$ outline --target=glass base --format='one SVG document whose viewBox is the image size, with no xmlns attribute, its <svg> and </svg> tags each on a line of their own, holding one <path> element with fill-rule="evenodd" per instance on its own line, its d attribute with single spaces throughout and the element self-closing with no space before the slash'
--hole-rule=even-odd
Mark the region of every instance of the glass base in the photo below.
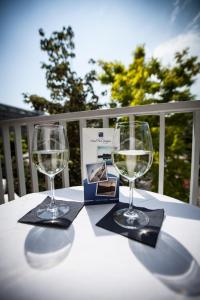
<svg viewBox="0 0 200 300">
<path fill-rule="evenodd" d="M 37 212 L 37 216 L 42 219 L 49 220 L 53 220 L 61 217 L 65 215 L 70 210 L 68 205 L 60 205 L 58 206 L 56 205 L 52 208 L 48 207 L 39 209 Z"/>
<path fill-rule="evenodd" d="M 131 211 L 130 212 L 128 208 L 124 208 L 117 211 L 113 214 L 114 221 L 120 226 L 130 229 L 137 229 L 141 228 L 145 226 L 149 223 L 149 217 L 143 212 L 139 210 L 135 209 Z"/>
</svg>

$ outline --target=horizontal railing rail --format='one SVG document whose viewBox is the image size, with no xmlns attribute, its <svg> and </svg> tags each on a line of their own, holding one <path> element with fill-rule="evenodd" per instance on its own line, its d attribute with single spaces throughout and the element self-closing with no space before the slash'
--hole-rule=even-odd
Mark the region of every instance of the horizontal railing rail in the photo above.
<svg viewBox="0 0 200 300">
<path fill-rule="evenodd" d="M 165 115 L 172 113 L 193 113 L 193 128 L 192 143 L 191 166 L 190 195 L 190 204 L 197 204 L 198 194 L 199 160 L 200 152 L 200 100 L 194 101 L 172 102 L 169 103 L 153 104 L 140 106 L 106 109 L 96 110 L 65 113 L 52 115 L 48 115 L 0 121 L 0 126 L 2 134 L 6 175 L 8 195 L 9 200 L 13 200 L 15 196 L 13 170 L 10 143 L 10 127 L 14 128 L 14 134 L 16 159 L 19 187 L 19 196 L 26 194 L 26 189 L 23 157 L 22 150 L 21 134 L 22 126 L 27 127 L 28 146 L 29 158 L 31 151 L 31 140 L 33 129 L 35 124 L 44 123 L 49 123 L 58 122 L 67 127 L 67 123 L 75 121 L 79 121 L 80 139 L 81 171 L 83 170 L 82 159 L 82 128 L 87 127 L 87 120 L 100 119 L 103 121 L 103 127 L 109 127 L 109 119 L 124 116 L 129 116 L 129 120 L 133 120 L 135 116 L 158 115 L 160 119 L 159 148 L 159 173 L 158 192 L 162 194 L 164 190 L 164 176 L 165 154 Z M 38 192 L 38 174 L 30 159 L 29 161 L 32 186 L 32 192 Z M 4 188 L 2 182 L 2 174 L 1 161 L 0 164 L 0 203 L 4 203 Z M 69 187 L 69 173 L 67 167 L 63 172 L 62 179 L 63 187 Z M 47 180 L 47 187 L 49 187 L 49 183 Z"/>
<path fill-rule="evenodd" d="M 154 115 L 162 113 L 168 114 L 169 113 L 177 113 L 192 112 L 200 109 L 200 101 L 195 101 L 173 102 L 168 103 L 156 104 L 143 105 L 131 107 L 127 107 L 107 109 L 92 110 L 88 111 L 69 112 L 60 114 L 50 115 L 45 115 L 34 117 L 15 119 L 0 121 L 0 126 L 7 124 L 16 124 L 25 125 L 31 123 L 57 122 L 59 120 L 74 121 L 82 119 L 99 119 L 105 117 L 109 117 L 109 118 L 122 116 L 125 115 L 149 115 L 153 114 Z"/>
</svg>

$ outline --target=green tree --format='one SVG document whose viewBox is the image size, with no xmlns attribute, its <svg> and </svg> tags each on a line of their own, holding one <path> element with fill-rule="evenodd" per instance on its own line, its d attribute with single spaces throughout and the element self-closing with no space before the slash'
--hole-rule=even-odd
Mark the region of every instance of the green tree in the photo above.
<svg viewBox="0 0 200 300">
<path fill-rule="evenodd" d="M 73 41 L 74 37 L 74 33 L 71 27 L 65 28 L 65 27 L 60 31 L 53 32 L 49 38 L 47 38 L 42 28 L 38 31 L 41 38 L 40 43 L 41 50 L 45 52 L 48 56 L 48 63 L 44 62 L 42 63 L 41 68 L 45 70 L 47 86 L 50 92 L 50 100 L 44 98 L 37 95 L 30 95 L 24 92 L 24 102 L 31 104 L 34 109 L 52 114 L 57 113 L 79 111 L 90 109 L 95 109 L 101 107 L 98 103 L 98 98 L 93 88 L 93 84 L 97 79 L 95 70 L 92 70 L 85 74 L 83 78 L 79 77 L 75 71 L 71 68 L 72 61 L 75 57 L 75 53 L 74 50 L 75 46 Z M 89 63 L 93 63 L 92 59 Z"/>
<path fill-rule="evenodd" d="M 111 92 L 111 106 L 131 106 L 148 104 L 153 103 L 161 103 L 173 101 L 195 100 L 195 96 L 191 92 L 191 87 L 200 71 L 200 63 L 195 56 L 189 56 L 189 48 L 185 49 L 181 52 L 177 52 L 174 56 L 175 62 L 174 66 L 164 66 L 158 59 L 153 58 L 146 60 L 144 46 L 138 46 L 133 54 L 132 61 L 127 67 L 122 63 L 117 61 L 111 62 L 107 62 L 100 60 L 98 63 L 102 70 L 99 79 L 101 83 L 108 86 Z M 191 142 L 192 115 L 173 114 L 167 116 L 166 121 L 167 126 L 166 131 L 165 172 L 165 194 L 176 197 L 185 201 L 188 201 L 188 185 L 187 180 L 190 176 Z M 158 147 L 158 136 L 159 132 L 158 123 L 158 118 L 154 116 L 139 118 L 150 122 L 154 143 L 154 164 L 152 168 L 153 178 L 153 190 L 157 190 L 159 150 Z"/>
<path fill-rule="evenodd" d="M 97 79 L 96 72 L 92 70 L 81 77 L 72 69 L 72 61 L 75 57 L 74 33 L 71 27 L 63 27 L 61 31 L 55 31 L 47 38 L 42 28 L 39 30 L 41 50 L 45 52 L 48 57 L 48 61 L 42 63 L 41 68 L 45 70 L 47 86 L 50 92 L 50 100 L 37 95 L 29 95 L 28 93 L 24 93 L 24 101 L 32 106 L 35 110 L 52 114 L 67 112 L 81 111 L 95 109 L 101 107 L 98 103 L 98 97 L 94 91 L 93 84 Z M 73 122 L 69 124 L 67 129 L 70 146 L 70 181 L 71 185 L 80 184 L 81 180 L 80 173 L 80 150 L 78 146 L 80 142 L 78 124 Z M 94 60 L 90 60 L 91 65 Z"/>
<path fill-rule="evenodd" d="M 123 106 L 129 106 L 140 105 L 152 103 L 162 103 L 174 100 L 176 101 L 193 100 L 195 95 L 192 95 L 190 89 L 195 80 L 195 76 L 200 72 L 200 62 L 198 62 L 196 56 L 188 57 L 189 48 L 185 49 L 181 52 L 175 53 L 175 65 L 172 67 L 164 67 L 159 60 L 153 57 L 147 61 L 145 59 L 145 50 L 144 45 L 136 48 L 135 52 L 133 54 L 133 61 L 127 68 L 120 62 L 106 62 L 101 60 L 98 62 L 103 71 L 99 77 L 100 83 L 111 86 L 111 101 Z"/>
</svg>

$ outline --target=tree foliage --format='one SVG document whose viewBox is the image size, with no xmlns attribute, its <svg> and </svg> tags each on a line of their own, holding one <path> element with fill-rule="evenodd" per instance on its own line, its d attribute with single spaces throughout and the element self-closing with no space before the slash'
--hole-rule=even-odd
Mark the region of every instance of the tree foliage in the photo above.
<svg viewBox="0 0 200 300">
<path fill-rule="evenodd" d="M 98 103 L 98 97 L 94 91 L 93 84 L 97 79 L 95 70 L 92 70 L 85 74 L 83 78 L 77 75 L 77 74 L 72 68 L 72 61 L 75 57 L 75 53 L 74 51 L 75 47 L 73 39 L 74 39 L 74 33 L 71 27 L 63 27 L 61 31 L 56 31 L 51 34 L 49 38 L 46 37 L 43 29 L 38 30 L 41 38 L 40 43 L 41 50 L 47 54 L 48 58 L 48 62 L 42 62 L 41 68 L 45 70 L 47 87 L 50 92 L 50 100 L 36 95 L 30 95 L 24 92 L 24 102 L 31 104 L 34 109 L 50 113 L 51 114 L 66 112 L 81 111 L 89 109 L 96 109 L 100 107 Z"/>
<path fill-rule="evenodd" d="M 145 56 L 145 50 L 144 46 L 138 46 L 133 54 L 132 61 L 127 67 L 122 63 L 117 61 L 111 62 L 107 62 L 100 60 L 98 63 L 102 70 L 99 79 L 101 83 L 108 86 L 111 92 L 111 105 L 124 106 L 131 106 L 155 103 L 163 103 L 173 101 L 179 101 L 194 100 L 195 96 L 191 92 L 191 87 L 200 71 L 200 63 L 195 56 L 190 56 L 188 48 L 180 52 L 175 53 L 174 58 L 175 62 L 173 66 L 164 66 L 158 59 L 153 57 L 147 60 Z M 189 185 L 191 158 L 191 143 L 192 121 L 192 116 L 187 114 L 172 114 L 166 116 L 165 156 L 165 188 L 164 193 L 186 201 L 188 200 Z M 154 144 L 154 163 L 151 169 L 153 174 L 153 190 L 157 191 L 158 174 L 159 152 L 158 140 L 159 132 L 159 119 L 155 116 L 149 116 L 147 117 L 140 117 L 140 120 L 146 120 L 150 123 Z"/>
<path fill-rule="evenodd" d="M 96 73 L 93 69 L 87 73 L 82 77 L 78 76 L 72 67 L 72 61 L 75 57 L 74 33 L 71 27 L 63 27 L 61 31 L 55 31 L 47 38 L 42 28 L 39 30 L 41 50 L 45 52 L 48 58 L 47 62 L 42 62 L 41 68 L 45 71 L 46 77 L 47 87 L 50 92 L 50 100 L 37 95 L 29 95 L 28 93 L 24 93 L 24 101 L 32 106 L 35 110 L 52 114 L 96 109 L 102 107 L 98 103 L 98 97 L 94 91 L 93 84 L 97 79 Z M 79 134 L 79 127 L 77 122 L 68 123 L 67 129 L 70 146 L 70 184 L 75 185 L 80 184 L 81 180 L 80 163 L 80 150 L 78 146 L 80 141 Z M 93 63 L 92 59 L 89 63 Z"/>
<path fill-rule="evenodd" d="M 158 59 L 152 57 L 148 62 L 145 58 L 145 50 L 144 45 L 136 48 L 135 52 L 133 54 L 132 61 L 127 68 L 120 62 L 107 62 L 100 60 L 99 64 L 102 69 L 102 72 L 99 77 L 102 84 L 109 85 L 111 88 L 111 101 L 123 106 L 129 106 L 140 105 L 152 103 L 162 103 L 172 101 L 178 101 L 193 100 L 194 97 L 191 93 L 190 88 L 194 82 L 196 76 L 200 71 L 200 64 L 195 56 L 189 57 L 189 49 L 185 49 L 181 52 L 175 53 L 175 65 L 171 67 L 162 65 Z"/>
</svg>

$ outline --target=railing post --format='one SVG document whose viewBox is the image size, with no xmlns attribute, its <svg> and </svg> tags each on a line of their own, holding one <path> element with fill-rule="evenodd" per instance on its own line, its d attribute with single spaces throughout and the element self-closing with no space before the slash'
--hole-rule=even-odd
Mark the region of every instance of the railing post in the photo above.
<svg viewBox="0 0 200 300">
<path fill-rule="evenodd" d="M 190 201 L 189 199 L 190 204 L 198 205 L 197 204 L 198 196 L 199 190 L 198 192 L 199 187 L 198 186 L 199 176 L 199 172 L 200 152 L 200 111 L 198 111 L 193 113 L 193 129 L 192 146 L 192 150 L 191 169 L 190 190 Z"/>
<path fill-rule="evenodd" d="M 6 176 L 8 191 L 8 195 L 9 201 L 12 200 L 14 200 L 15 196 L 14 195 L 14 184 L 13 177 L 12 162 L 10 145 L 10 141 L 9 126 L 3 126 L 2 130 L 3 138 L 4 155 L 5 161 Z"/>
<path fill-rule="evenodd" d="M 83 166 L 84 168 L 83 163 L 83 142 L 82 129 L 88 126 L 87 125 L 86 119 L 80 119 L 79 124 L 80 140 L 80 151 L 81 167 L 81 179 L 83 184 L 83 178 L 84 180 L 83 173 Z"/>
<path fill-rule="evenodd" d="M 32 148 L 31 150 L 32 145 L 32 141 L 33 131 L 34 127 L 33 124 L 29 124 L 27 127 L 28 138 L 28 142 L 29 158 L 29 163 L 31 174 L 32 190 L 33 192 L 37 192 L 39 191 L 38 186 L 38 174 L 36 169 L 33 164 L 31 156 Z"/>
<path fill-rule="evenodd" d="M 159 175 L 158 192 L 161 194 L 163 194 L 164 190 L 164 169 L 165 151 L 165 115 L 166 114 L 162 113 L 160 115 L 160 125 L 159 142 Z"/>
<path fill-rule="evenodd" d="M 2 169 L 1 162 L 1 158 L 0 161 L 0 204 L 6 203 L 5 202 L 4 195 L 3 182 Z"/>
<path fill-rule="evenodd" d="M 68 164 L 62 172 L 62 181 L 63 187 L 67 188 L 68 187 L 70 186 L 69 181 L 69 173 Z M 60 121 L 59 124 L 63 126 L 65 130 L 67 136 L 67 130 L 66 121 Z"/>
<path fill-rule="evenodd" d="M 17 168 L 19 184 L 19 192 L 20 196 L 22 196 L 26 194 L 25 178 L 24 171 L 23 155 L 22 150 L 22 143 L 21 130 L 21 126 L 17 124 L 17 125 L 14 126 L 15 134 L 15 146 L 16 156 Z"/>
<path fill-rule="evenodd" d="M 135 139 L 134 141 L 135 135 L 135 129 L 132 125 L 131 127 L 131 123 L 135 121 L 135 117 L 134 115 L 130 115 L 129 118 L 130 129 L 129 130 L 130 144 L 129 148 L 130 146 L 130 150 L 133 149 L 135 149 Z M 135 185 L 135 180 L 133 183 L 134 187 Z"/>
<path fill-rule="evenodd" d="M 135 121 L 135 117 L 132 113 L 132 115 L 129 115 L 129 123 L 134 122 Z"/>
<path fill-rule="evenodd" d="M 103 120 L 103 128 L 109 128 L 109 118 L 108 117 L 104 117 Z"/>
</svg>

